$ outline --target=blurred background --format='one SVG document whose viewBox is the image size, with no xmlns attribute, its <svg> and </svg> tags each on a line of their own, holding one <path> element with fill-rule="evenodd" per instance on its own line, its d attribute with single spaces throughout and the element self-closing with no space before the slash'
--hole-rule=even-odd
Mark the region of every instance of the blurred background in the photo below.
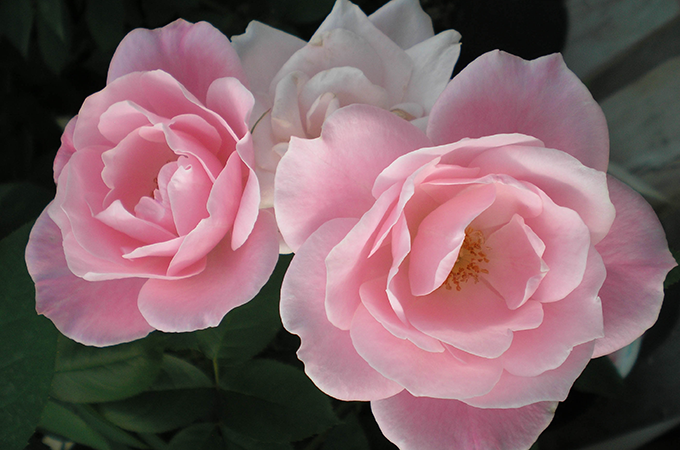
<svg viewBox="0 0 680 450">
<path fill-rule="evenodd" d="M 656 209 L 666 230 L 671 248 L 680 250 L 680 0 L 420 0 L 424 10 L 432 17 L 436 32 L 453 27 L 462 34 L 462 53 L 454 73 L 485 51 L 499 48 L 529 59 L 561 50 L 568 66 L 584 81 L 604 110 L 609 125 L 611 142 L 611 173 L 641 192 Z M 158 28 L 180 17 L 190 21 L 207 20 L 228 36 L 241 34 L 250 20 L 258 20 L 307 40 L 332 8 L 333 0 L 5 0 L 0 0 L 0 239 L 36 217 L 55 194 L 52 165 L 64 124 L 75 114 L 86 97 L 104 87 L 108 63 L 118 43 L 131 28 Z M 540 450 L 629 450 L 667 450 L 680 448 L 680 289 L 677 284 L 668 291 L 659 322 L 643 339 L 637 364 L 624 380 L 593 363 L 557 412 L 556 419 L 539 440 Z M 374 448 L 391 448 L 376 431 L 368 413 L 366 426 Z M 386 2 L 379 0 L 360 0 L 356 2 L 368 15 Z"/>
</svg>

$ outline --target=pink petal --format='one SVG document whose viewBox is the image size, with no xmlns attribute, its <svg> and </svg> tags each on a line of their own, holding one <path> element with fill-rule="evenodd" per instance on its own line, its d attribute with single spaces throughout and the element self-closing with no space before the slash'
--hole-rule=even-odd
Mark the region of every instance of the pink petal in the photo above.
<svg viewBox="0 0 680 450">
<path fill-rule="evenodd" d="M 413 295 L 418 296 L 427 295 L 442 285 L 455 263 L 465 236 L 465 230 L 472 220 L 492 204 L 495 199 L 495 190 L 492 184 L 471 186 L 436 209 L 424 218 L 417 230 L 413 243 L 413 248 L 411 252 L 409 278 Z"/>
<path fill-rule="evenodd" d="M 485 358 L 498 358 L 510 347 L 513 340 L 513 331 L 537 328 L 543 321 L 543 311 L 540 303 L 531 300 L 515 310 L 509 309 L 504 298 L 500 297 L 483 282 L 477 283 L 468 280 L 460 291 L 441 288 L 424 297 L 410 298 L 403 292 L 398 293 L 404 306 L 406 316 L 414 327 L 427 335 L 437 339 L 465 352 Z"/>
<path fill-rule="evenodd" d="M 541 257 L 549 269 L 533 295 L 533 299 L 543 302 L 549 302 L 562 299 L 576 288 L 582 281 L 586 267 L 587 257 L 591 244 L 589 231 L 577 213 L 572 210 L 557 205 L 543 193 L 539 191 L 538 193 L 543 201 L 543 212 L 539 216 L 531 218 L 525 218 L 525 224 L 545 243 L 545 251 Z"/>
<path fill-rule="evenodd" d="M 199 222 L 208 216 L 206 204 L 213 185 L 198 161 L 194 158 L 181 157 L 178 161 L 179 166 L 173 175 L 168 185 L 168 197 L 177 231 L 180 236 L 186 235 L 196 228 Z"/>
<path fill-rule="evenodd" d="M 266 282 L 274 269 L 278 256 L 279 246 L 276 231 L 276 226 L 273 216 L 263 211 L 248 241 L 236 251 L 231 251 L 230 239 L 223 239 L 209 254 L 206 268 L 198 275 L 178 280 L 149 280 L 143 287 L 139 295 L 139 309 L 146 320 L 155 328 L 168 332 L 183 332 L 217 326 L 228 312 L 252 299 Z"/>
<path fill-rule="evenodd" d="M 201 167 L 212 183 L 221 171 L 224 165 L 218 157 L 223 143 L 218 131 L 204 119 L 197 115 L 188 114 L 174 117 L 166 124 L 162 128 L 168 147 L 177 155 L 190 156 L 197 164 L 197 169 Z M 232 148 L 229 154 L 234 150 Z"/>
<path fill-rule="evenodd" d="M 602 305 L 597 293 L 607 275 L 600 257 L 595 250 L 591 249 L 584 278 L 581 284 L 565 298 L 559 301 L 543 304 L 544 320 L 538 328 L 515 333 L 512 345 L 502 357 L 505 369 L 511 374 L 524 377 L 531 377 L 556 368 L 564 363 L 574 347 L 600 338 L 604 335 Z"/>
<path fill-rule="evenodd" d="M 389 269 L 390 260 L 378 255 L 373 255 L 369 258 L 372 248 L 372 241 L 380 224 L 384 221 L 386 213 L 395 202 L 397 189 L 387 192 L 377 200 L 373 206 L 329 253 L 325 261 L 327 270 L 326 297 L 325 303 L 328 320 L 337 327 L 344 330 L 349 329 L 357 307 L 360 303 L 360 287 L 363 282 L 385 275 Z"/>
<path fill-rule="evenodd" d="M 300 39 L 294 36 L 256 21 L 251 21 L 248 25 L 244 34 L 232 37 L 232 44 L 239 56 L 253 92 L 268 92 L 272 81 L 279 70 L 290 57 L 298 50 L 304 47 L 306 43 Z"/>
<path fill-rule="evenodd" d="M 417 346 L 425 351 L 432 352 L 442 352 L 446 349 L 439 340 L 431 337 L 414 328 L 408 321 L 404 321 L 396 314 L 386 290 L 387 282 L 387 277 L 373 279 L 362 284 L 360 288 L 360 294 L 362 303 L 373 317 L 392 334 L 401 339 L 407 339 Z"/>
<path fill-rule="evenodd" d="M 527 450 L 551 421 L 557 406 L 557 402 L 541 402 L 514 409 L 480 409 L 469 406 L 459 401 L 422 397 L 414 397 L 405 391 L 390 398 L 371 402 L 373 413 L 383 434 L 402 450 L 440 450 L 446 448 L 460 450 Z"/>
<path fill-rule="evenodd" d="M 54 176 L 55 185 L 56 184 L 63 169 L 70 159 L 72 155 L 76 150 L 73 144 L 73 135 L 77 121 L 78 116 L 74 116 L 67 124 L 61 137 L 61 145 L 57 153 L 53 164 Z"/>
<path fill-rule="evenodd" d="M 465 137 L 478 137 L 503 133 L 520 133 L 534 136 L 544 142 L 546 147 L 562 150 L 577 158 L 585 165 L 603 172 L 607 169 L 609 147 L 607 126 L 603 113 L 586 88 L 566 66 L 559 55 L 550 55 L 530 62 L 497 50 L 483 55 L 469 65 L 454 78 L 432 109 L 428 129 L 428 136 L 437 144 L 455 142 Z"/>
<path fill-rule="evenodd" d="M 345 400 L 367 400 L 387 397 L 403 390 L 401 386 L 385 378 L 369 366 L 358 354 L 352 344 L 349 333 L 333 326 L 327 319 L 324 304 L 326 276 L 324 261 L 328 252 L 341 240 L 354 225 L 355 219 L 336 219 L 323 224 L 300 248 L 287 271 L 281 290 L 281 316 L 285 329 L 302 337 L 298 356 L 305 364 L 305 372 L 323 392 L 334 397 Z"/>
<path fill-rule="evenodd" d="M 525 303 L 533 294 L 549 269 L 541 257 L 545 250 L 545 245 L 533 231 L 525 225 L 524 221 L 519 215 L 515 215 L 512 220 L 489 236 L 485 243 L 488 248 L 486 252 L 489 260 L 485 267 L 489 274 L 481 276 L 505 299 L 507 306 L 511 309 L 515 309 Z"/>
<path fill-rule="evenodd" d="M 371 194 L 373 184 L 378 174 L 397 157 L 415 149 L 429 145 L 427 138 L 415 127 L 386 111 L 364 105 L 351 105 L 335 112 L 325 123 L 321 138 L 313 140 L 292 139 L 288 151 L 282 159 L 276 174 L 276 201 L 277 220 L 285 241 L 295 251 L 309 235 L 324 222 L 337 217 L 359 217 L 372 206 L 375 200 Z"/>
<path fill-rule="evenodd" d="M 609 233 L 596 247 L 603 259 L 607 272 L 607 277 L 600 292 L 604 315 L 604 338 L 597 341 L 594 357 L 605 355 L 630 344 L 655 322 L 658 316 L 663 298 L 663 281 L 668 271 L 677 265 L 669 251 L 662 227 L 650 205 L 638 194 L 616 179 L 609 177 L 608 182 L 611 199 L 616 208 L 616 217 Z"/>
<path fill-rule="evenodd" d="M 239 60 L 238 56 L 227 38 L 215 28 L 206 22 L 192 24 L 180 19 L 164 27 L 155 30 L 137 29 L 129 33 L 119 45 L 111 61 L 107 81 L 107 85 L 120 77 L 133 72 L 161 69 L 174 77 L 204 104 L 209 86 L 214 80 L 224 77 L 235 77 L 245 84 L 247 79 Z"/>
<path fill-rule="evenodd" d="M 434 34 L 432 22 L 428 14 L 423 11 L 419 1 L 415 0 L 395 0 L 387 3 L 370 15 L 369 19 L 373 25 L 403 49 L 408 49 L 419 43 L 431 38 Z"/>
<path fill-rule="evenodd" d="M 195 114 L 203 116 L 208 114 L 196 98 L 181 85 L 177 80 L 163 71 L 158 70 L 150 72 L 134 72 L 123 76 L 109 83 L 106 88 L 88 97 L 84 102 L 80 111 L 74 132 L 73 141 L 75 148 L 82 149 L 92 146 L 104 146 L 109 148 L 117 143 L 106 139 L 99 130 L 100 120 L 112 105 L 122 102 L 134 105 L 134 109 L 145 115 L 151 124 L 155 124 L 172 117 L 184 114 Z M 112 128 L 106 133 L 111 136 Z M 113 122 L 108 126 L 115 127 Z"/>
<path fill-rule="evenodd" d="M 218 244 L 231 229 L 241 200 L 242 192 L 242 178 L 243 164 L 237 153 L 233 153 L 226 166 L 213 185 L 207 198 L 198 203 L 199 207 L 207 211 L 208 216 L 200 220 L 186 235 L 178 251 L 174 256 L 168 270 L 168 275 L 175 275 L 204 257 Z M 178 210 L 175 215 L 182 214 L 182 210 Z"/>
<path fill-rule="evenodd" d="M 234 132 L 234 141 L 241 139 L 250 131 L 248 126 L 255 100 L 251 92 L 247 90 L 240 81 L 234 78 L 221 78 L 212 83 L 208 91 L 207 98 L 207 107 L 223 118 L 228 126 Z"/>
<path fill-rule="evenodd" d="M 479 396 L 489 392 L 501 376 L 502 368 L 498 360 L 485 360 L 478 358 L 471 362 L 463 362 L 448 352 L 426 352 L 407 340 L 396 337 L 387 331 L 361 304 L 357 309 L 350 331 L 353 344 L 357 351 L 370 365 L 384 376 L 397 382 L 414 395 L 453 399 Z"/>
<path fill-rule="evenodd" d="M 113 148 L 102 153 L 101 158 L 105 166 L 101 170 L 101 179 L 110 190 L 107 194 L 102 204 L 97 206 L 104 209 L 118 199 L 128 211 L 133 211 L 142 196 L 153 197 L 154 190 L 158 188 L 157 176 L 163 166 L 177 158 L 164 142 L 152 142 L 141 137 L 139 132 L 134 132 L 128 135 Z M 97 166 L 92 165 L 92 171 Z"/>
<path fill-rule="evenodd" d="M 593 341 L 578 346 L 573 349 L 563 364 L 556 368 L 532 377 L 524 377 L 513 375 L 505 370 L 492 391 L 479 397 L 465 399 L 464 401 L 471 406 L 482 408 L 517 408 L 541 401 L 562 401 L 566 399 L 573 384 L 591 359 L 594 346 Z"/>
<path fill-rule="evenodd" d="M 46 209 L 37 220 L 32 230 L 26 252 L 26 260 L 29 271 L 36 285 L 36 308 L 39 314 L 43 314 L 50 318 L 61 332 L 72 339 L 87 345 L 104 346 L 127 342 L 144 337 L 154 329 L 144 320 L 137 307 L 137 296 L 146 279 L 132 278 L 121 280 L 89 282 L 77 277 L 70 272 L 65 261 L 62 245 L 61 231 L 49 217 Z"/>
<path fill-rule="evenodd" d="M 95 218 L 112 228 L 144 243 L 151 244 L 162 242 L 176 238 L 177 236 L 159 225 L 137 217 L 126 210 L 120 201 L 116 200 L 103 211 L 94 216 Z"/>
<path fill-rule="evenodd" d="M 583 165 L 577 160 L 566 153 L 546 148 L 513 146 L 491 149 L 482 153 L 468 164 L 481 169 L 480 174 L 506 174 L 518 180 L 528 182 L 536 186 L 548 195 L 558 205 L 569 208 L 577 212 L 588 227 L 594 244 L 600 241 L 608 232 L 615 215 L 615 210 L 609 199 L 606 181 L 606 174 Z"/>
</svg>

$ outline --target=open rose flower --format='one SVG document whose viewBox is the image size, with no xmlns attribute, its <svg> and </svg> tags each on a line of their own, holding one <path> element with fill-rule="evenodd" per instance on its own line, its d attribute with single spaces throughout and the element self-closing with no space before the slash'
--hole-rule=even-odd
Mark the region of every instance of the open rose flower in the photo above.
<svg viewBox="0 0 680 450">
<path fill-rule="evenodd" d="M 245 34 L 233 37 L 233 44 L 241 59 L 252 90 L 258 102 L 252 120 L 257 123 L 253 133 L 256 152 L 257 170 L 261 182 L 263 207 L 272 207 L 274 172 L 291 136 L 311 138 L 318 137 L 326 117 L 339 108 L 356 103 L 367 104 L 390 110 L 424 128 L 432 106 L 448 82 L 460 51 L 459 34 L 451 29 L 435 36 L 430 18 L 422 9 L 418 0 L 392 0 L 368 17 L 355 5 L 346 0 L 337 0 L 330 14 L 307 43 L 298 38 L 255 21 L 250 23 Z"/>
<path fill-rule="evenodd" d="M 179 20 L 159 30 L 134 30 L 122 41 L 111 62 L 106 88 L 86 99 L 78 115 L 67 126 L 53 167 L 58 194 L 35 223 L 26 252 L 27 267 L 36 284 L 37 311 L 49 317 L 64 334 L 84 344 L 102 346 L 138 339 L 153 330 L 188 331 L 217 325 L 228 311 L 250 300 L 268 279 L 278 258 L 278 235 L 272 214 L 259 211 L 259 187 L 253 170 L 254 156 L 248 124 L 255 99 L 243 85 L 245 78 L 241 65 L 227 38 L 207 23 L 192 24 Z"/>
<path fill-rule="evenodd" d="M 325 392 L 342 400 L 370 400 L 375 418 L 386 436 L 403 449 L 527 449 L 549 423 L 557 406 L 591 358 L 605 355 L 632 342 L 654 323 L 661 307 L 664 276 L 674 265 L 661 227 L 651 207 L 635 192 L 607 175 L 608 137 L 604 115 L 587 91 L 556 54 L 528 62 L 499 51 L 479 57 L 455 78 L 432 109 L 426 134 L 389 112 L 360 104 L 341 109 L 327 119 L 320 137 L 311 141 L 293 138 L 276 174 L 276 212 L 281 233 L 296 253 L 282 287 L 281 312 L 285 328 L 301 337 L 300 357 L 310 378 Z"/>
</svg>

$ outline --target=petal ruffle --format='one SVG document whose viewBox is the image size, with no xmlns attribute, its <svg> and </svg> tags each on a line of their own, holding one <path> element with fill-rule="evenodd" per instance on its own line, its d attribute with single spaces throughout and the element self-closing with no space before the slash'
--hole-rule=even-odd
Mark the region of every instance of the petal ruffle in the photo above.
<svg viewBox="0 0 680 450">
<path fill-rule="evenodd" d="M 244 245 L 234 252 L 231 248 L 229 237 L 222 239 L 208 255 L 206 269 L 193 277 L 170 281 L 155 279 L 148 280 L 139 294 L 139 308 L 145 318 L 154 328 L 168 332 L 192 331 L 217 326 L 225 315 L 233 309 L 251 300 L 265 283 L 274 269 L 278 256 L 279 245 L 274 217 L 266 212 L 262 212 L 250 236 Z"/>
<path fill-rule="evenodd" d="M 29 272 L 36 285 L 36 308 L 38 313 L 46 315 L 64 335 L 86 345 L 107 346 L 135 340 L 143 337 L 153 330 L 143 317 L 136 304 L 139 292 L 146 280 L 139 278 L 105 281 L 90 282 L 76 276 L 68 270 L 63 251 L 61 231 L 49 217 L 46 209 L 37 220 L 31 232 L 26 252 L 26 261 Z"/>
<path fill-rule="evenodd" d="M 179 19 L 164 27 L 156 30 L 136 29 L 129 33 L 120 43 L 112 59 L 108 72 L 107 85 L 122 76 L 134 72 L 160 69 L 170 74 L 183 85 L 204 104 L 209 86 L 214 80 L 224 77 L 235 77 L 247 86 L 247 79 L 236 52 L 232 47 L 227 37 L 207 22 L 201 22 L 194 24 Z"/>
<path fill-rule="evenodd" d="M 431 143 L 420 130 L 394 115 L 379 109 L 364 105 L 351 105 L 335 112 L 325 123 L 321 138 L 311 140 L 292 139 L 288 150 L 281 160 L 276 176 L 276 203 L 277 218 L 283 237 L 294 252 L 322 223 L 334 218 L 345 217 L 359 218 L 376 202 L 371 192 L 374 180 L 381 171 L 399 156 Z M 300 197 L 299 192 L 306 192 Z"/>
<path fill-rule="evenodd" d="M 503 133 L 521 133 L 536 137 L 544 142 L 546 147 L 562 150 L 577 158 L 585 165 L 605 173 L 608 165 L 609 145 L 608 131 L 604 114 L 584 85 L 565 65 L 560 55 L 552 55 L 529 61 L 498 51 L 492 51 L 481 56 L 471 63 L 452 80 L 433 107 L 428 126 L 428 136 L 437 144 L 455 142 L 466 137 L 472 138 Z"/>
<path fill-rule="evenodd" d="M 385 436 L 402 450 L 440 450 L 446 448 L 461 450 L 527 450 L 551 421 L 557 406 L 557 402 L 541 402 L 514 409 L 478 409 L 456 400 L 449 400 L 421 397 L 414 397 L 405 391 L 387 399 L 375 401 L 371 403 L 373 413 L 380 428 Z"/>
<path fill-rule="evenodd" d="M 607 271 L 607 276 L 600 292 L 604 316 L 604 337 L 596 342 L 594 357 L 605 355 L 628 345 L 654 324 L 658 316 L 664 295 L 663 282 L 669 270 L 677 265 L 670 252 L 660 222 L 649 204 L 637 193 L 613 177 L 608 177 L 610 196 L 616 208 L 616 217 L 608 235 L 595 247 L 602 257 Z"/>
<path fill-rule="evenodd" d="M 298 357 L 304 362 L 306 373 L 322 391 L 337 398 L 345 400 L 368 400 L 388 397 L 402 390 L 398 384 L 385 378 L 369 366 L 353 347 L 349 333 L 334 326 L 327 319 L 324 305 L 326 272 L 324 261 L 328 252 L 340 241 L 355 224 L 356 219 L 340 219 L 327 222 L 314 233 L 298 251 L 287 271 L 281 290 L 281 316 L 285 329 L 302 337 Z"/>
</svg>

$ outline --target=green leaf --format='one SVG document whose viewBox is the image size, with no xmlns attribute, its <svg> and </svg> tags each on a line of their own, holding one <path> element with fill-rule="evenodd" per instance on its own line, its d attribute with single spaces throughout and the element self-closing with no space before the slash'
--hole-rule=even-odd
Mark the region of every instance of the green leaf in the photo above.
<svg viewBox="0 0 680 450">
<path fill-rule="evenodd" d="M 62 336 L 59 340 L 55 374 L 53 382 L 52 396 L 60 400 L 76 403 L 87 403 L 113 401 L 131 397 L 147 389 L 158 376 L 161 365 L 162 354 L 145 341 L 141 341 L 102 348 L 89 347 L 74 342 Z"/>
<path fill-rule="evenodd" d="M 3 0 L 0 4 L 0 28 L 2 32 L 19 51 L 26 58 L 28 54 L 30 39 L 34 15 L 34 11 L 30 1 L 22 0 Z"/>
<path fill-rule="evenodd" d="M 31 225 L 27 224 L 0 242 L 0 325 L 0 449 L 22 449 L 33 432 L 40 419 L 40 415 L 47 401 L 54 370 L 57 337 L 58 333 L 50 321 L 35 312 L 35 296 L 33 283 L 26 269 L 24 258 L 24 252 Z"/>
<path fill-rule="evenodd" d="M 220 428 L 227 450 L 293 450 L 292 444 L 287 443 L 264 443 L 242 435 L 222 425 Z"/>
<path fill-rule="evenodd" d="M 615 397 L 621 394 L 624 386 L 622 378 L 613 363 L 608 357 L 604 356 L 590 361 L 583 372 L 574 384 L 574 389 L 607 397 Z"/>
<path fill-rule="evenodd" d="M 38 12 L 36 24 L 37 28 L 38 42 L 43 59 L 47 65 L 54 73 L 59 74 L 68 62 L 70 41 L 68 31 L 67 21 L 68 17 L 64 11 L 64 7 L 61 0 L 37 0 Z"/>
<path fill-rule="evenodd" d="M 664 288 L 668 289 L 670 287 L 679 281 L 680 281 L 680 266 L 676 266 L 668 273 L 664 282 Z M 675 249 L 671 249 L 672 255 L 676 262 L 680 260 L 680 255 Z"/>
<path fill-rule="evenodd" d="M 253 300 L 235 309 L 227 314 L 218 327 L 202 330 L 195 333 L 199 346 L 208 359 L 219 360 L 221 365 L 238 364 L 247 361 L 262 351 L 276 335 L 281 328 L 281 324 L 278 307 L 280 294 L 280 288 L 284 273 L 290 261 L 289 257 L 284 256 L 280 259 L 274 272 L 267 283 Z"/>
<path fill-rule="evenodd" d="M 168 450 L 223 450 L 226 446 L 220 437 L 218 429 L 215 424 L 209 423 L 201 423 L 186 428 L 177 433 L 170 442 Z"/>
<path fill-rule="evenodd" d="M 185 389 L 202 388 L 210 388 L 214 387 L 212 382 L 207 375 L 195 366 L 184 360 L 169 354 L 164 354 L 160 374 L 153 384 L 150 389 L 156 391 Z"/>
<path fill-rule="evenodd" d="M 98 46 L 105 51 L 115 49 L 124 36 L 125 32 L 124 22 L 125 18 L 125 9 L 122 1 L 114 1 L 88 0 L 86 5 L 85 20 L 89 30 Z"/>
<path fill-rule="evenodd" d="M 215 389 L 198 388 L 196 389 L 184 389 L 164 391 L 154 391 L 146 392 L 132 398 L 116 402 L 104 403 L 99 406 L 99 412 L 107 419 L 126 430 L 144 433 L 160 433 L 186 426 L 201 418 L 209 416 L 213 409 L 215 398 Z"/>
<path fill-rule="evenodd" d="M 50 400 L 46 406 L 39 426 L 43 429 L 74 441 L 81 444 L 89 446 L 97 450 L 112 450 L 111 446 L 107 440 L 100 434 L 94 430 L 81 418 L 75 413 L 66 407 Z"/>
<path fill-rule="evenodd" d="M 327 433 L 322 450 L 370 450 L 369 442 L 355 414 L 347 418 L 339 425 L 333 428 Z"/>
<path fill-rule="evenodd" d="M 0 211 L 2 211 L 2 215 L 0 215 L 0 237 L 4 237 L 27 222 L 37 218 L 46 205 L 52 200 L 53 194 L 46 189 L 27 182 L 20 183 L 6 183 L 0 184 Z"/>
<path fill-rule="evenodd" d="M 72 405 L 74 412 L 89 426 L 95 431 L 111 441 L 128 446 L 141 449 L 145 449 L 149 447 L 144 443 L 130 434 L 122 430 L 104 418 L 89 405 Z"/>
<path fill-rule="evenodd" d="M 272 360 L 254 360 L 237 368 L 228 368 L 220 377 L 220 387 L 224 388 L 222 411 L 225 425 L 236 432 L 263 442 L 287 442 L 300 440 L 323 431 L 338 423 L 337 419 L 332 410 L 329 397 L 319 391 L 303 372 L 291 366 Z"/>
</svg>

